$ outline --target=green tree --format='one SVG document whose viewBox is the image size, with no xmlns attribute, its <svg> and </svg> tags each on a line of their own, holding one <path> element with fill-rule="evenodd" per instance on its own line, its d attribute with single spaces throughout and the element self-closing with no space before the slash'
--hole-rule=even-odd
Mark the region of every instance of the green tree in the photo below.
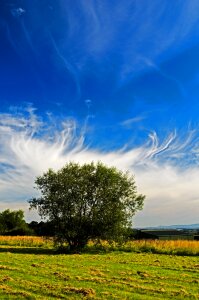
<svg viewBox="0 0 199 300">
<path fill-rule="evenodd" d="M 134 177 L 120 171 L 113 167 L 107 167 L 101 163 L 93 164 L 95 163 L 81 165 L 74 163 L 69 163 L 60 170 L 56 172 L 51 169 L 35 180 L 37 189 L 41 191 L 41 196 L 30 200 L 30 208 L 38 209 L 39 216 L 47 219 L 53 223 L 55 228 L 55 241 L 59 246 L 63 246 L 67 242 L 71 250 L 84 247 L 87 243 L 89 239 L 98 238 L 115 240 L 124 235 L 124 230 L 131 225 L 132 217 L 136 211 L 142 208 L 145 196 L 137 194 Z"/>
<path fill-rule="evenodd" d="M 16 232 L 16 234 L 20 234 L 20 232 L 24 234 L 29 231 L 28 228 L 28 227 L 24 219 L 24 213 L 22 210 L 18 210 L 12 211 L 8 209 L 7 209 L 0 213 L 0 233 L 3 234 L 12 234 Z"/>
</svg>

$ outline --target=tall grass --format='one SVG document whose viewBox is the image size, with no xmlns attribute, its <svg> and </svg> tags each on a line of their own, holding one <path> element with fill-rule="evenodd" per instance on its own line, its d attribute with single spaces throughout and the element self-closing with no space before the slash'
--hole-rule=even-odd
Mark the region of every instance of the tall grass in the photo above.
<svg viewBox="0 0 199 300">
<path fill-rule="evenodd" d="M 135 252 L 139 253 L 144 252 L 161 254 L 180 255 L 199 255 L 199 241 L 187 240 L 141 240 L 137 241 L 129 241 L 123 244 L 114 242 L 110 243 L 107 241 L 98 241 L 98 244 L 94 241 L 90 241 L 86 247 L 85 251 L 105 251 L 103 252 L 112 251 L 116 251 Z M 42 237 L 28 236 L 0 236 L 0 246 L 15 246 L 24 247 L 49 248 L 53 247 L 53 239 L 47 239 Z"/>
<path fill-rule="evenodd" d="M 188 240 L 140 240 L 138 241 L 129 241 L 125 243 L 121 244 L 117 243 L 109 243 L 106 241 L 100 241 L 100 243 L 96 244 L 92 243 L 94 242 L 89 242 L 88 248 L 89 247 L 96 247 L 96 249 L 107 251 L 111 251 L 118 250 L 116 251 L 138 252 L 144 252 L 161 254 L 182 255 L 199 255 L 199 243 L 198 241 Z"/>
<path fill-rule="evenodd" d="M 198 241 L 188 240 L 143 240 L 139 241 L 129 242 L 125 244 L 125 248 L 130 246 L 130 250 L 132 248 L 141 252 L 147 252 L 167 254 L 184 255 L 195 255 L 199 254 L 199 245 Z"/>
<path fill-rule="evenodd" d="M 42 237 L 28 236 L 0 236 L 0 245 L 14 246 L 27 247 L 49 247 L 53 246 L 53 243 L 51 239 L 47 239 Z"/>
</svg>

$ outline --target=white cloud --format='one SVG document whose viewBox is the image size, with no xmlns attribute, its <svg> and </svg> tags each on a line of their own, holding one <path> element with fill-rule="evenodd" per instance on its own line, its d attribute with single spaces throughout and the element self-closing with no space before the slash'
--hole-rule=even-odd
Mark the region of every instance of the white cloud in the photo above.
<svg viewBox="0 0 199 300">
<path fill-rule="evenodd" d="M 101 161 L 108 165 L 113 165 L 123 170 L 128 170 L 134 174 L 139 191 L 147 196 L 143 212 L 138 213 L 135 219 L 135 225 L 139 226 L 169 224 L 178 223 L 196 223 L 198 219 L 199 193 L 198 186 L 199 170 L 197 166 L 198 162 L 198 141 L 196 137 L 197 131 L 188 129 L 186 136 L 182 137 L 175 131 L 162 141 L 160 142 L 155 132 L 151 133 L 148 141 L 139 146 L 126 150 L 119 149 L 116 151 L 102 152 L 97 149 L 90 149 L 84 142 L 86 132 L 85 127 L 79 129 L 74 119 L 66 119 L 62 124 L 62 128 L 57 130 L 58 126 L 49 123 L 45 124 L 36 114 L 34 110 L 30 109 L 27 112 L 18 112 L 14 114 L 0 114 L 0 209 L 5 209 L 5 207 L 27 208 L 26 200 L 39 193 L 33 188 L 35 178 L 51 167 L 56 170 L 60 168 L 66 163 L 70 161 L 74 161 L 82 163 L 94 161 Z M 27 213 L 26 217 L 30 219 L 30 215 Z"/>
</svg>

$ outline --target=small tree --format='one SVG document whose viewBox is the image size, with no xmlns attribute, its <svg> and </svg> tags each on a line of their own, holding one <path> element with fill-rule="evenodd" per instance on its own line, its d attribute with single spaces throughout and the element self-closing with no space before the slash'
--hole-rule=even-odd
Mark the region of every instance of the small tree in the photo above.
<svg viewBox="0 0 199 300">
<path fill-rule="evenodd" d="M 80 165 L 76 163 L 70 163 L 57 172 L 50 169 L 35 181 L 37 187 L 41 192 L 41 197 L 34 198 L 29 201 L 30 207 L 38 209 L 39 215 L 44 218 L 46 218 L 54 224 L 55 230 L 55 241 L 61 246 L 67 242 L 71 250 L 84 247 L 87 243 L 89 239 L 98 238 L 109 239 L 116 239 L 122 236 L 124 232 L 131 224 L 134 213 L 142 208 L 145 196 L 137 194 L 134 178 L 127 173 L 123 173 L 115 168 L 111 168 L 106 166 L 101 163 Z"/>
<path fill-rule="evenodd" d="M 7 209 L 0 213 L 0 234 L 13 235 L 23 235 L 31 233 L 24 219 L 24 212 L 21 210 L 16 210 L 12 211 L 8 209 Z"/>
</svg>

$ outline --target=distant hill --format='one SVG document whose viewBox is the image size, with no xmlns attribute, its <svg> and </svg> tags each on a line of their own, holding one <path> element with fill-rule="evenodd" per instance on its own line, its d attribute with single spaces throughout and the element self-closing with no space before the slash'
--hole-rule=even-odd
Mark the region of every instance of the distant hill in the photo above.
<svg viewBox="0 0 199 300">
<path fill-rule="evenodd" d="M 141 228 L 144 229 L 158 229 L 156 230 L 161 229 L 191 229 L 189 230 L 199 229 L 199 224 L 190 224 L 188 225 L 175 225 L 163 226 L 149 227 Z"/>
</svg>

